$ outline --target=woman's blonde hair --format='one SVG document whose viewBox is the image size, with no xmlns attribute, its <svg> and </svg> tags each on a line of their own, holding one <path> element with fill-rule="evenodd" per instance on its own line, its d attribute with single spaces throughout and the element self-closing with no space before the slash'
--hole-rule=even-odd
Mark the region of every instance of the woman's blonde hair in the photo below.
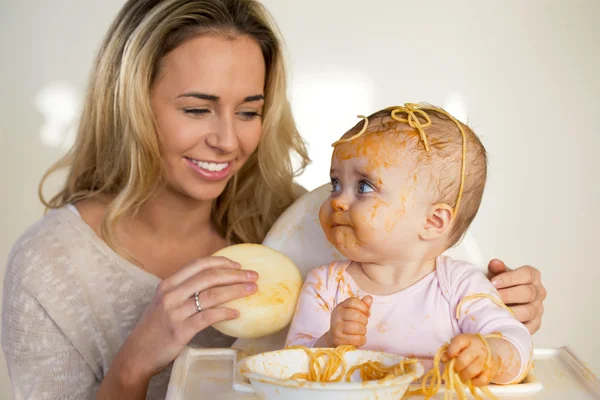
<svg viewBox="0 0 600 400">
<path fill-rule="evenodd" d="M 255 0 L 130 0 L 124 6 L 111 26 L 98 54 L 91 77 L 75 144 L 66 155 L 46 172 L 39 186 L 40 200 L 49 208 L 58 208 L 70 203 L 95 197 L 107 197 L 111 199 L 102 221 L 101 230 L 104 239 L 115 251 L 118 247 L 114 226 L 120 217 L 137 212 L 141 206 L 151 198 L 164 183 L 163 167 L 155 117 L 150 104 L 150 91 L 162 58 L 185 41 L 203 34 L 218 34 L 230 37 L 247 36 L 259 43 L 266 65 L 265 100 L 262 135 L 258 148 L 226 186 L 223 193 L 213 202 L 212 219 L 222 235 L 231 242 L 260 243 L 276 219 L 298 196 L 292 178 L 305 167 L 309 161 L 305 145 L 297 130 L 287 97 L 287 83 L 280 36 L 275 24 L 264 7 Z M 70 169 L 64 187 L 48 202 L 41 191 L 48 176 L 64 167 Z M 295 172 L 292 165 L 293 152 L 300 158 L 300 168 Z"/>
</svg>

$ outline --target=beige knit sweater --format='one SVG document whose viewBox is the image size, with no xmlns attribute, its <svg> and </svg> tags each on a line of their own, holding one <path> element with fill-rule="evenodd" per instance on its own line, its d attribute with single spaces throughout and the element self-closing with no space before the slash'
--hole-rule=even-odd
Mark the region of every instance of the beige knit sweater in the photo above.
<svg viewBox="0 0 600 400">
<path fill-rule="evenodd" d="M 5 279 L 2 318 L 2 345 L 8 366 L 15 399 L 93 399 L 116 354 L 154 295 L 159 279 L 125 260 L 110 249 L 80 217 L 66 208 L 51 211 L 22 235 L 9 255 Z M 229 347 L 234 341 L 210 328 L 198 334 L 190 344 L 195 347 Z M 169 368 L 153 378 L 148 389 L 147 399 L 164 399 L 170 373 Z"/>
</svg>

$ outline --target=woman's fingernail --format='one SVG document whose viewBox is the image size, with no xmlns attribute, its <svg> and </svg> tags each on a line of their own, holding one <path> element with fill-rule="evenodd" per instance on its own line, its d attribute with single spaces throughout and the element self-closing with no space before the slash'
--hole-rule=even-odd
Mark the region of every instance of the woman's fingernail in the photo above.
<svg viewBox="0 0 600 400">
<path fill-rule="evenodd" d="M 257 285 L 253 283 L 248 283 L 250 284 L 246 284 L 246 290 L 250 292 L 255 291 L 257 287 Z"/>
<path fill-rule="evenodd" d="M 248 279 L 256 279 L 258 276 L 257 272 L 253 271 L 246 271 L 246 275 Z"/>
<path fill-rule="evenodd" d="M 497 288 L 501 286 L 502 282 L 503 281 L 499 278 L 493 278 L 492 280 L 492 284 Z"/>
</svg>

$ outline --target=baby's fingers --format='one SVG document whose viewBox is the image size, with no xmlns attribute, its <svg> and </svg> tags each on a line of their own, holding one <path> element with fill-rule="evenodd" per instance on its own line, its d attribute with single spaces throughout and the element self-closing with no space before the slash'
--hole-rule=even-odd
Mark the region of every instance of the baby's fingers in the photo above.
<svg viewBox="0 0 600 400">
<path fill-rule="evenodd" d="M 494 375 L 494 372 L 492 368 L 487 368 L 480 374 L 472 379 L 472 384 L 477 387 L 484 386 L 488 385 L 491 381 Z"/>
<path fill-rule="evenodd" d="M 476 357 L 473 361 L 464 367 L 459 373 L 460 378 L 462 382 L 466 382 L 478 376 L 483 372 L 484 368 L 485 360 L 480 357 Z"/>
<path fill-rule="evenodd" d="M 442 360 L 442 361 L 446 362 L 450 359 L 457 357 L 462 350 L 466 348 L 471 344 L 472 340 L 468 335 L 464 334 L 460 334 L 453 338 L 448 347 Z"/>
<path fill-rule="evenodd" d="M 347 308 L 342 311 L 341 315 L 342 321 L 347 322 L 356 322 L 366 326 L 368 323 L 368 317 L 360 311 L 355 309 L 354 309 Z"/>
<path fill-rule="evenodd" d="M 341 332 L 344 334 L 349 335 L 366 335 L 367 331 L 367 330 L 366 326 L 360 323 L 356 322 L 344 322 L 342 326 Z"/>
<path fill-rule="evenodd" d="M 469 346 L 461 351 L 455 359 L 454 367 L 456 372 L 460 373 L 462 371 L 475 361 L 482 354 L 478 354 L 476 351 L 472 351 L 472 346 Z"/>
<path fill-rule="evenodd" d="M 351 345 L 357 347 L 363 346 L 366 342 L 366 336 L 358 334 L 351 334 L 339 333 L 333 335 L 333 341 L 332 345 L 335 347 L 342 345 Z"/>
<path fill-rule="evenodd" d="M 363 301 L 356 297 L 352 297 L 347 299 L 338 305 L 345 309 L 353 309 L 357 310 L 361 312 L 366 316 L 369 317 L 370 315 L 369 305 L 368 305 Z"/>
</svg>

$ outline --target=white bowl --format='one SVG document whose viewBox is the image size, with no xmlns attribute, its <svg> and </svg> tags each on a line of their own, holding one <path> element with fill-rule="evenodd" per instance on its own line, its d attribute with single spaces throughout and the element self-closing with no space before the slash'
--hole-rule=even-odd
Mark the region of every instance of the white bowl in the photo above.
<svg viewBox="0 0 600 400">
<path fill-rule="evenodd" d="M 288 379 L 294 374 L 308 372 L 308 357 L 302 349 L 284 349 L 251 356 L 239 362 L 237 368 L 238 374 L 250 380 L 250 385 L 239 382 L 234 382 L 234 389 L 241 392 L 250 392 L 255 393 L 262 399 L 283 399 L 287 400 L 304 399 L 316 400 L 347 399 L 374 399 L 381 400 L 392 399 L 396 400 L 402 397 L 412 382 L 418 379 L 423 375 L 424 369 L 420 363 L 413 364 L 409 373 L 395 378 L 382 381 L 372 381 L 362 382 L 359 370 L 351 376 L 351 382 L 336 382 L 324 383 Z M 388 366 L 400 362 L 404 357 L 387 353 L 362 350 L 348 351 L 344 356 L 348 368 L 369 361 L 378 361 Z"/>
</svg>

